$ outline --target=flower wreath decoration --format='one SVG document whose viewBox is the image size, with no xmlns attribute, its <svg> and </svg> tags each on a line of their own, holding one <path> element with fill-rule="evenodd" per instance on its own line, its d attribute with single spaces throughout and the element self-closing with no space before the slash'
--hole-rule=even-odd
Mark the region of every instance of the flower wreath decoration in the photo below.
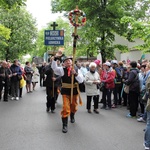
<svg viewBox="0 0 150 150">
<path fill-rule="evenodd" d="M 86 24 L 86 14 L 82 11 L 78 9 L 76 9 L 69 12 L 69 17 L 70 23 L 74 26 L 78 27 L 83 26 Z M 75 22 L 75 18 L 77 14 L 78 16 L 78 23 Z"/>
</svg>

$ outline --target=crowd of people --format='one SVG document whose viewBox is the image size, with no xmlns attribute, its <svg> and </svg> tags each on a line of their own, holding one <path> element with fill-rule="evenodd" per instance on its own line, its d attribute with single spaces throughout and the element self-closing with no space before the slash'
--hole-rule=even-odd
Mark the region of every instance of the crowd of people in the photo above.
<svg viewBox="0 0 150 150">
<path fill-rule="evenodd" d="M 26 89 L 27 93 L 30 93 L 35 90 L 36 83 L 40 82 L 39 81 L 39 73 L 38 69 L 34 63 L 31 66 L 30 62 L 26 62 L 26 63 L 25 67 L 21 66 L 21 64 L 17 59 L 12 62 L 12 63 L 9 61 L 1 61 L 0 66 L 0 100 L 3 99 L 3 101 L 8 102 L 8 100 L 9 96 L 11 100 L 15 100 L 19 101 L 18 100 L 23 97 L 22 96 L 23 87 L 26 86 Z"/>
<path fill-rule="evenodd" d="M 100 60 L 96 60 L 92 62 L 76 62 L 73 66 L 71 58 L 65 57 L 61 61 L 61 53 L 57 52 L 56 56 L 52 57 L 50 63 L 43 62 L 42 66 L 38 67 L 34 63 L 26 62 L 25 67 L 23 67 L 18 60 L 14 60 L 12 64 L 10 62 L 2 61 L 0 65 L 0 101 L 3 97 L 3 101 L 8 102 L 8 97 L 11 96 L 11 100 L 19 100 L 22 96 L 22 90 L 25 85 L 26 87 L 26 93 L 32 93 L 35 89 L 37 84 L 39 81 L 40 86 L 46 86 L 46 110 L 47 112 L 51 111 L 53 114 L 55 111 L 55 106 L 59 93 L 61 93 L 63 102 L 61 114 L 62 118 L 62 132 L 67 134 L 68 128 L 68 117 L 70 116 L 71 123 L 75 123 L 75 113 L 77 112 L 78 100 L 79 98 L 79 102 L 82 106 L 82 102 L 80 92 L 85 92 L 86 96 L 86 108 L 88 113 L 92 113 L 92 106 L 93 108 L 93 113 L 100 114 L 99 103 L 103 103 L 101 109 L 109 110 L 116 109 L 121 106 L 125 106 L 130 111 L 125 117 L 132 118 L 137 118 L 137 122 L 145 122 L 146 126 L 144 140 L 144 146 L 146 150 L 150 149 L 150 102 L 149 98 L 150 88 L 150 63 L 147 59 L 141 62 L 132 61 L 128 64 L 126 61 L 108 60 L 102 64 Z M 128 86 L 128 93 L 123 89 Z M 25 84 L 21 85 L 23 79 Z"/>
</svg>

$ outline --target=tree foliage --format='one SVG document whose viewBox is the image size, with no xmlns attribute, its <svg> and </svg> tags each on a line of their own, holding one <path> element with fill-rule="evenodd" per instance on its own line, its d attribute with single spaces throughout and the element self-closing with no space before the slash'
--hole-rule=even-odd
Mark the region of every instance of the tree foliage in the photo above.
<svg viewBox="0 0 150 150">
<path fill-rule="evenodd" d="M 136 38 L 142 39 L 145 43 L 143 45 L 137 46 L 135 48 L 140 50 L 144 50 L 146 52 L 150 52 L 150 47 L 149 49 L 150 43 L 150 24 L 149 22 L 145 22 L 145 23 L 135 20 L 135 18 L 131 17 L 124 17 L 121 19 L 121 23 L 126 24 L 126 23 L 130 25 L 130 26 L 127 31 L 128 32 L 124 33 L 124 36 L 127 37 L 128 40 L 130 41 L 134 41 L 135 37 Z"/>
<path fill-rule="evenodd" d="M 0 46 L 5 45 L 7 44 L 3 41 L 5 40 L 8 40 L 10 37 L 11 30 L 7 28 L 2 25 L 0 25 Z"/>
<path fill-rule="evenodd" d="M 112 44 L 115 39 L 115 33 L 116 33 L 122 36 L 128 31 L 129 24 L 127 22 L 125 23 L 121 23 L 121 19 L 124 17 L 131 17 L 135 19 L 137 21 L 146 21 L 147 16 L 148 18 L 149 12 L 148 14 L 150 4 L 150 0 L 139 1 L 139 0 L 109 0 L 81 0 L 79 1 L 75 0 L 69 1 L 71 0 L 53 0 L 52 3 L 53 12 L 61 11 L 65 11 L 67 12 L 75 8 L 76 5 L 78 5 L 80 10 L 81 9 L 86 12 L 87 18 L 87 22 L 88 28 L 84 28 L 84 32 L 85 34 L 84 38 L 86 39 L 88 47 L 92 47 L 92 51 L 97 51 L 97 49 L 101 50 L 102 57 L 104 62 L 108 57 L 109 59 L 110 53 L 112 58 L 113 56 L 113 49 L 117 47 L 117 45 L 112 45 Z M 112 50 L 111 52 L 109 51 Z"/>
<path fill-rule="evenodd" d="M 11 30 L 10 39 L 3 41 L 8 45 L 3 45 L 1 48 L 1 58 L 9 59 L 19 58 L 21 56 L 31 51 L 35 48 L 35 44 L 34 41 L 36 38 L 37 33 L 36 24 L 35 20 L 32 17 L 25 9 L 21 8 L 22 9 L 9 9 L 11 10 L 4 9 L 0 9 L 0 15 L 1 13 L 0 20 L 1 20 L 0 23 Z"/>
<path fill-rule="evenodd" d="M 27 5 L 25 4 L 26 0 L 0 0 L 0 8 L 10 9 L 18 7 L 16 8 L 20 8 L 22 6 Z"/>
</svg>

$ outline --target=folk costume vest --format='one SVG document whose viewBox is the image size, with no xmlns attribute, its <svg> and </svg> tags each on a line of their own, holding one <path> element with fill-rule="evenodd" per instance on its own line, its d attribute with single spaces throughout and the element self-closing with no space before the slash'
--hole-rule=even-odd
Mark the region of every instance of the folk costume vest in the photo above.
<svg viewBox="0 0 150 150">
<path fill-rule="evenodd" d="M 71 81 L 72 75 L 69 73 L 70 69 L 64 68 L 64 76 L 62 76 L 61 81 L 62 79 L 62 83 L 72 84 L 71 83 Z M 62 86 L 61 93 L 63 95 L 71 95 L 71 88 L 63 88 Z M 73 90 L 73 95 L 77 95 L 78 94 L 76 86 Z M 74 76 L 74 83 L 78 82 L 77 81 Z"/>
</svg>

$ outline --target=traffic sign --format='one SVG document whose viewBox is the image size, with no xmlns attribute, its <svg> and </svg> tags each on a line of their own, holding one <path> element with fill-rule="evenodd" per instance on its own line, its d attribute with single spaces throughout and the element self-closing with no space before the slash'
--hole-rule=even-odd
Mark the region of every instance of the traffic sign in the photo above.
<svg viewBox="0 0 150 150">
<path fill-rule="evenodd" d="M 45 30 L 45 45 L 51 45 L 55 46 L 64 45 L 64 30 Z"/>
</svg>

